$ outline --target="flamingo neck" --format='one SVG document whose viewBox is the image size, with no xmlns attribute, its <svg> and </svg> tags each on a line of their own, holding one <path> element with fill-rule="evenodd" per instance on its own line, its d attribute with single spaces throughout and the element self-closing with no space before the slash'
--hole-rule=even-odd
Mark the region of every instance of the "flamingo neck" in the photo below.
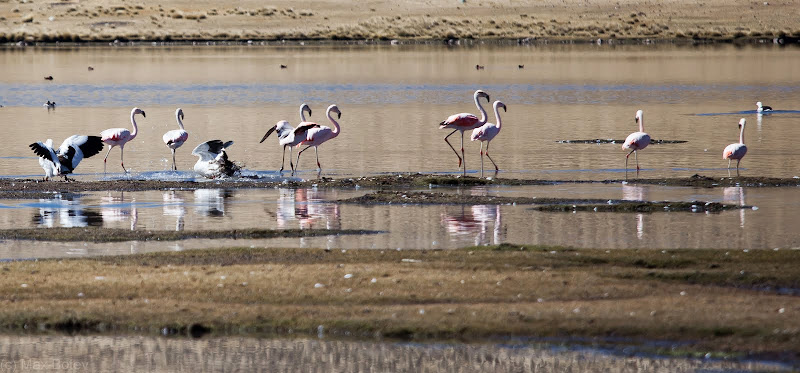
<svg viewBox="0 0 800 373">
<path fill-rule="evenodd" d="M 499 112 L 499 108 L 496 104 L 494 107 L 494 113 L 496 117 L 496 126 L 499 131 L 501 128 L 501 118 Z"/>
<path fill-rule="evenodd" d="M 183 130 L 184 130 L 184 126 L 180 118 L 180 115 L 176 114 L 176 118 L 180 129 Z M 134 125 L 135 127 L 135 123 L 134 121 Z"/>
<path fill-rule="evenodd" d="M 304 112 L 305 112 L 305 108 L 303 105 L 300 109 L 300 114 L 301 122 L 306 122 L 306 118 Z"/>
<path fill-rule="evenodd" d="M 744 144 L 744 125 L 742 125 L 740 131 L 739 143 L 742 144 Z"/>
<path fill-rule="evenodd" d="M 480 125 L 485 124 L 487 120 L 486 115 L 487 114 L 483 107 L 482 107 L 480 103 L 479 97 L 476 93 L 476 95 L 474 95 L 474 100 L 477 107 L 481 114 Z"/>
<path fill-rule="evenodd" d="M 333 131 L 332 129 L 333 137 L 339 136 L 338 135 L 340 131 L 340 127 L 337 121 L 332 117 L 331 112 L 332 111 L 328 110 L 327 115 L 328 119 L 331 121 L 334 126 L 334 127 Z"/>
<path fill-rule="evenodd" d="M 132 131 L 130 136 L 129 140 L 135 138 L 138 132 L 138 128 L 137 124 L 135 120 L 135 114 L 133 113 L 131 113 L 131 122 L 133 127 L 133 131 Z"/>
<path fill-rule="evenodd" d="M 639 132 L 644 132 L 643 123 L 643 115 L 640 115 L 639 120 Z"/>
</svg>

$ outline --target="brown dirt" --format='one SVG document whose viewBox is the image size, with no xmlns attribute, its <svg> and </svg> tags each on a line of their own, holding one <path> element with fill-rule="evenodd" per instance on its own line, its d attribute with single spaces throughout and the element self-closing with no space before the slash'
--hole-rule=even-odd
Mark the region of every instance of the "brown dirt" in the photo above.
<svg viewBox="0 0 800 373">
<path fill-rule="evenodd" d="M 444 175 L 430 175 L 418 174 L 401 174 L 347 178 L 324 178 L 315 180 L 280 182 L 269 182 L 255 179 L 244 179 L 210 182 L 167 181 L 146 180 L 92 181 L 87 182 L 75 181 L 71 182 L 55 181 L 44 182 L 30 179 L 0 179 L 0 199 L 25 199 L 48 198 L 54 193 L 78 193 L 88 191 L 102 191 L 189 190 L 212 188 L 234 189 L 251 188 L 271 188 L 275 187 L 298 188 L 316 187 L 329 188 L 360 188 L 382 189 L 427 187 L 431 186 L 464 187 L 487 185 L 506 185 L 510 186 L 529 185 L 549 185 L 561 183 L 619 183 L 624 180 L 605 180 L 599 181 L 567 180 L 493 179 L 483 179 L 469 176 L 465 177 Z M 629 179 L 630 184 L 652 184 L 672 186 L 705 187 L 722 187 L 735 186 L 758 187 L 793 187 L 800 186 L 800 179 L 788 178 L 738 177 L 714 178 L 698 175 L 686 178 L 642 179 Z"/>
<path fill-rule="evenodd" d="M 798 1 L 707 0 L 702 2 L 678 0 L 656 2 L 641 0 L 621 2 L 608 0 L 586 1 L 524 0 L 517 1 L 493 0 L 435 0 L 423 2 L 361 2 L 352 0 L 314 1 L 274 0 L 268 5 L 256 0 L 242 0 L 234 3 L 216 0 L 169 0 L 161 2 L 143 2 L 92 0 L 47 2 L 26 0 L 2 0 L 0 4 L 0 41 L 44 42 L 169 41 L 324 40 L 389 40 L 416 41 L 462 39 L 468 42 L 475 39 L 488 40 L 506 39 L 533 42 L 611 39 L 618 41 L 716 41 L 769 40 L 780 35 L 788 35 L 787 42 L 795 42 L 800 33 L 797 17 Z"/>
<path fill-rule="evenodd" d="M 599 250 L 503 244 L 498 246 L 439 251 L 268 249 L 235 249 L 192 251 L 95 258 L 11 262 L 0 264 L 0 327 L 7 332 L 112 332 L 206 334 L 314 334 L 318 325 L 324 325 L 327 335 L 414 340 L 451 339 L 479 341 L 505 336 L 552 337 L 569 340 L 666 341 L 685 342 L 688 353 L 714 352 L 714 356 L 769 356 L 798 361 L 800 348 L 800 299 L 796 296 L 800 287 L 800 257 L 797 250 Z"/>
</svg>

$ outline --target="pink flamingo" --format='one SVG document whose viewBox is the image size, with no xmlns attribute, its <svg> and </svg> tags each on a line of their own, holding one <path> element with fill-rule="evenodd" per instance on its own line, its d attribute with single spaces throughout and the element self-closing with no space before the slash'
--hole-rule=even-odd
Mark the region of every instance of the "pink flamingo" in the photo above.
<svg viewBox="0 0 800 373">
<path fill-rule="evenodd" d="M 731 159 L 732 161 L 734 159 L 738 161 L 736 167 L 737 171 L 737 176 L 739 176 L 739 164 L 741 160 L 745 155 L 747 151 L 747 148 L 744 143 L 744 139 L 743 134 L 746 121 L 745 118 L 741 118 L 738 125 L 740 129 L 739 143 L 734 143 L 727 146 L 726 147 L 723 152 L 723 159 L 728 159 L 728 169 L 730 174 Z"/>
<path fill-rule="evenodd" d="M 133 140 L 137 136 L 138 128 L 134 116 L 139 113 L 144 117 L 146 117 L 145 112 L 136 107 L 131 110 L 131 121 L 133 128 L 133 132 L 131 132 L 127 129 L 123 128 L 114 128 L 105 130 L 101 132 L 101 138 L 104 143 L 111 146 L 104 159 L 104 171 L 105 173 L 107 159 L 110 152 L 115 146 L 120 146 L 121 152 L 121 164 L 123 169 L 127 174 L 127 171 L 124 166 L 124 145 L 129 141 Z"/>
<path fill-rule="evenodd" d="M 304 113 L 307 110 L 309 115 L 313 115 L 311 109 L 305 102 L 300 107 L 300 116 L 301 120 L 296 129 L 291 127 L 288 121 L 284 120 L 277 122 L 277 124 L 269 129 L 265 135 L 261 139 L 260 143 L 263 143 L 272 132 L 277 131 L 277 135 L 279 140 L 279 144 L 283 146 L 282 165 L 279 172 L 283 172 L 284 168 L 285 155 L 285 151 L 288 146 L 290 153 L 290 167 L 294 172 L 294 166 L 292 163 L 292 148 L 301 142 L 306 139 L 307 131 L 312 128 L 320 127 L 317 123 L 311 122 L 307 122 Z"/>
<path fill-rule="evenodd" d="M 466 176 L 466 167 L 464 159 L 463 137 L 464 131 L 471 130 L 480 127 L 486 123 L 486 112 L 482 107 L 479 101 L 479 97 L 485 97 L 488 103 L 490 99 L 488 94 L 481 90 L 476 90 L 474 94 L 474 101 L 481 114 L 481 118 L 479 120 L 475 115 L 467 113 L 461 113 L 452 115 L 440 123 L 439 129 L 450 128 L 455 130 L 443 138 L 459 158 L 459 167 L 461 167 L 463 162 L 464 166 L 463 175 Z M 457 131 L 461 131 L 461 156 L 459 154 L 448 140 L 448 137 L 455 133 Z"/>
<path fill-rule="evenodd" d="M 162 138 L 165 143 L 167 147 L 171 149 L 173 161 L 173 170 L 177 170 L 175 156 L 175 152 L 177 148 L 181 147 L 188 138 L 188 132 L 184 130 L 184 126 L 182 122 L 184 115 L 182 109 L 178 108 L 175 113 L 177 122 L 180 129 L 175 130 L 171 130 L 164 134 Z"/>
<path fill-rule="evenodd" d="M 646 148 L 650 142 L 650 136 L 644 132 L 643 125 L 643 111 L 639 109 L 636 113 L 635 120 L 639 126 L 639 131 L 630 134 L 626 139 L 621 149 L 632 149 L 626 156 L 626 162 L 625 166 L 627 180 L 627 164 L 629 156 L 634 153 L 637 165 L 637 176 L 640 169 L 638 162 L 638 155 L 637 151 Z"/>
<path fill-rule="evenodd" d="M 335 128 L 331 129 L 330 127 L 324 126 L 315 127 L 308 129 L 305 140 L 301 141 L 298 146 L 303 145 L 307 145 L 307 147 L 298 152 L 297 160 L 295 163 L 295 171 L 299 166 L 299 159 L 301 154 L 306 150 L 313 146 L 315 150 L 318 168 L 321 173 L 321 167 L 318 156 L 318 146 L 327 141 L 337 137 L 340 133 L 340 127 L 336 120 L 335 121 L 331 115 L 332 112 L 337 113 L 339 120 L 341 117 L 341 113 L 338 107 L 335 104 L 328 107 L 326 113 L 327 118 L 332 122 Z M 315 125 L 316 123 L 307 122 Z M 298 126 L 297 130 L 302 126 Z"/>
<path fill-rule="evenodd" d="M 486 150 L 485 154 L 493 164 L 497 173 L 500 170 L 489 154 L 489 147 L 490 141 L 501 131 L 501 119 L 499 113 L 499 107 L 502 107 L 504 111 L 507 111 L 506 105 L 499 101 L 495 101 L 493 105 L 494 113 L 496 117 L 497 124 L 487 123 L 478 128 L 474 129 L 471 136 L 471 141 L 481 141 L 481 148 L 480 152 L 481 156 L 481 177 L 483 177 L 484 166 L 483 157 L 484 154 L 483 149 L 483 142 L 486 142 Z"/>
</svg>

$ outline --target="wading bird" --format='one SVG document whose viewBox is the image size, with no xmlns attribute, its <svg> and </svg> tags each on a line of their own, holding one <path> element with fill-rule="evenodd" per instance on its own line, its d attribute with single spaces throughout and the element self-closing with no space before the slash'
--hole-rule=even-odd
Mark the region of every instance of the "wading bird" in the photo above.
<svg viewBox="0 0 800 373">
<path fill-rule="evenodd" d="M 473 130 L 471 137 L 471 141 L 481 141 L 481 147 L 480 153 L 481 157 L 481 177 L 483 177 L 484 167 L 483 157 L 484 153 L 483 148 L 483 142 L 486 142 L 486 149 L 485 154 L 493 164 L 497 173 L 499 169 L 497 165 L 489 155 L 489 145 L 491 141 L 501 130 L 501 119 L 499 113 L 499 107 L 502 107 L 504 111 L 507 111 L 506 105 L 499 101 L 495 101 L 493 105 L 494 113 L 496 117 L 496 124 L 491 123 L 487 123 L 480 127 Z"/>
<path fill-rule="evenodd" d="M 326 115 L 333 125 L 335 129 L 325 126 L 320 126 L 308 129 L 304 140 L 300 142 L 298 146 L 305 145 L 307 147 L 298 152 L 297 160 L 295 163 L 295 169 L 299 168 L 299 163 L 300 155 L 306 150 L 313 146 L 315 149 L 315 153 L 317 161 L 318 170 L 321 172 L 321 165 L 318 156 L 318 146 L 327 141 L 337 137 L 340 133 L 340 127 L 337 121 L 332 117 L 331 113 L 337 113 L 337 118 L 341 119 L 341 113 L 338 107 L 334 104 L 328 107 L 326 111 Z"/>
<path fill-rule="evenodd" d="M 191 154 L 200 157 L 192 169 L 196 172 L 207 178 L 213 179 L 223 177 L 231 177 L 240 171 L 240 167 L 228 159 L 225 149 L 233 145 L 234 141 L 229 141 L 224 143 L 220 140 L 211 140 L 197 146 Z"/>
<path fill-rule="evenodd" d="M 53 148 L 53 143 L 52 139 L 48 139 L 45 143 L 40 142 L 32 143 L 29 146 L 39 158 L 39 162 L 45 173 L 45 180 L 49 180 L 52 176 L 64 176 L 66 182 L 68 181 L 67 174 L 72 173 L 73 171 L 84 158 L 88 158 L 97 154 L 102 150 L 104 144 L 99 136 L 89 136 L 73 135 L 65 140 L 57 150 Z"/>
<path fill-rule="evenodd" d="M 114 128 L 105 130 L 101 132 L 102 141 L 110 147 L 104 159 L 104 173 L 106 170 L 106 165 L 108 156 L 113 147 L 119 146 L 121 150 L 121 166 L 126 173 L 128 172 L 124 166 L 124 147 L 127 142 L 132 140 L 136 137 L 138 130 L 137 124 L 134 117 L 136 114 L 140 114 L 144 117 L 146 117 L 145 112 L 137 107 L 132 109 L 130 118 L 133 128 L 133 132 L 130 131 L 124 128 Z"/>
<path fill-rule="evenodd" d="M 756 103 L 757 107 L 757 113 L 768 112 L 769 112 L 773 111 L 772 107 L 768 106 L 763 106 L 761 101 L 760 103 L 760 101 Z"/>
<path fill-rule="evenodd" d="M 629 156 L 633 153 L 635 156 L 636 162 L 637 176 L 640 169 L 638 162 L 638 155 L 637 151 L 646 148 L 650 142 L 650 136 L 644 132 L 643 125 L 643 111 L 639 109 L 636 113 L 635 120 L 639 126 L 639 131 L 630 134 L 626 139 L 622 147 L 623 150 L 630 149 L 632 150 L 626 156 L 625 171 L 626 169 L 626 180 L 627 178 L 627 164 Z"/>
<path fill-rule="evenodd" d="M 48 100 L 47 102 L 43 104 L 43 108 L 44 107 L 48 109 L 54 109 L 56 107 L 56 103 Z"/>
<path fill-rule="evenodd" d="M 463 174 L 466 175 L 466 165 L 464 159 L 463 137 L 464 131 L 471 130 L 480 127 L 485 124 L 487 120 L 486 116 L 486 112 L 481 105 L 479 100 L 480 96 L 486 98 L 487 102 L 490 102 L 489 94 L 481 90 L 476 90 L 474 94 L 474 101 L 481 114 L 480 120 L 476 115 L 465 113 L 453 114 L 439 124 L 439 129 L 454 129 L 451 133 L 445 136 L 444 140 L 451 148 L 457 156 L 459 160 L 459 167 L 464 166 Z M 457 131 L 461 131 L 461 156 L 447 139 Z"/>
<path fill-rule="evenodd" d="M 730 170 L 731 160 L 737 160 L 736 168 L 737 172 L 737 176 L 739 176 L 739 165 L 742 158 L 746 155 L 747 149 L 744 143 L 744 139 L 743 134 L 746 121 L 745 118 L 741 118 L 738 125 L 740 130 L 739 141 L 738 143 L 734 143 L 727 146 L 726 147 L 723 152 L 723 159 L 728 159 L 728 170 L 730 176 Z"/>
<path fill-rule="evenodd" d="M 179 129 L 175 130 L 171 130 L 164 134 L 162 138 L 168 148 L 172 149 L 171 150 L 173 161 L 173 170 L 177 170 L 175 156 L 175 152 L 177 148 L 181 147 L 188 138 L 188 132 L 184 130 L 184 126 L 182 122 L 184 115 L 182 109 L 178 108 L 175 113 Z"/>
<path fill-rule="evenodd" d="M 270 128 L 260 141 L 262 144 L 272 132 L 277 131 L 277 133 L 279 144 L 283 146 L 282 165 L 279 171 L 280 172 L 284 171 L 285 151 L 288 146 L 290 153 L 290 167 L 294 172 L 294 166 L 292 162 L 292 147 L 297 145 L 306 138 L 306 134 L 309 129 L 319 127 L 319 125 L 315 123 L 306 121 L 304 112 L 307 111 L 309 115 L 313 115 L 311 109 L 305 102 L 300 107 L 300 113 L 301 123 L 299 123 L 296 129 L 291 127 L 288 121 L 283 120 L 278 122 L 275 126 Z"/>
</svg>

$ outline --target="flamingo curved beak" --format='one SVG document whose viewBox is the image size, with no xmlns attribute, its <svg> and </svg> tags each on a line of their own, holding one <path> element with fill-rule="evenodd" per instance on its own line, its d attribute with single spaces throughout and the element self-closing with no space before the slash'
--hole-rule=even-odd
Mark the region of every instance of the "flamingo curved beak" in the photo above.
<svg viewBox="0 0 800 373">
<path fill-rule="evenodd" d="M 341 112 L 338 112 L 337 119 L 340 119 L 341 117 Z"/>
<path fill-rule="evenodd" d="M 504 112 L 507 112 L 507 108 L 508 107 L 504 106 L 503 107 Z"/>
<path fill-rule="evenodd" d="M 270 134 L 276 130 L 277 126 L 272 126 L 262 138 L 260 141 L 260 143 L 262 143 L 267 139 Z"/>
<path fill-rule="evenodd" d="M 146 115 L 144 111 L 141 111 L 142 116 L 146 118 Z"/>
</svg>

